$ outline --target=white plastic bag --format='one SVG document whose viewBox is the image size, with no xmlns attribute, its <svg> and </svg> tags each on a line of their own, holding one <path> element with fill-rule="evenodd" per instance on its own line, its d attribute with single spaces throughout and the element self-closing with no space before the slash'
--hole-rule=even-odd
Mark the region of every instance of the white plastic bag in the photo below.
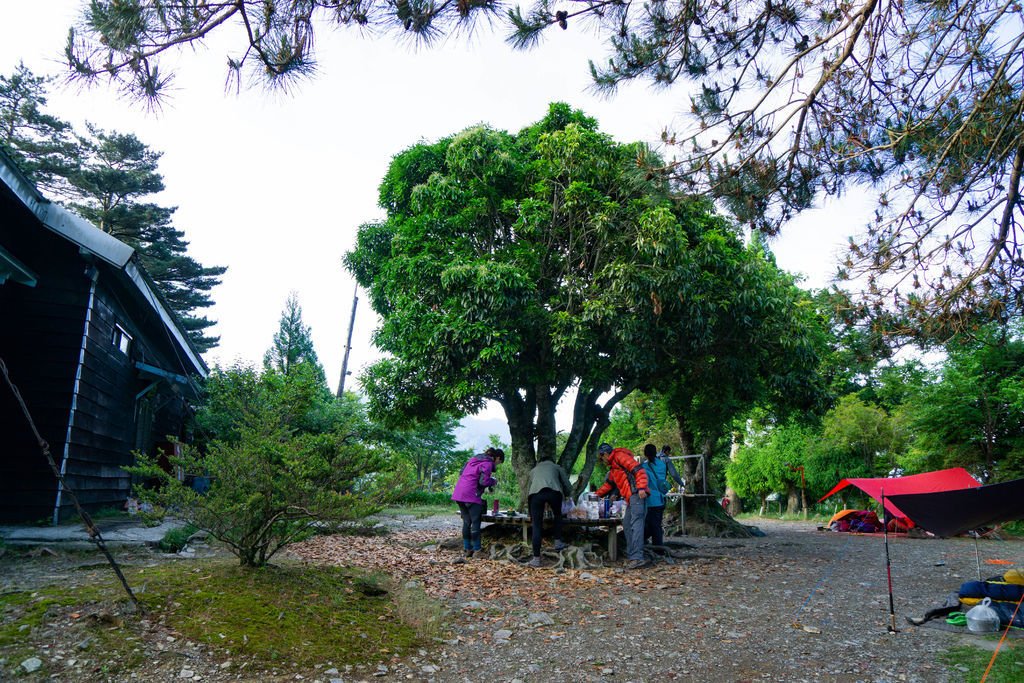
<svg viewBox="0 0 1024 683">
<path fill-rule="evenodd" d="M 992 600 L 986 596 L 980 603 L 967 612 L 966 617 L 968 630 L 972 632 L 987 633 L 999 631 L 1000 626 L 1000 622 L 998 614 L 989 606 Z"/>
</svg>

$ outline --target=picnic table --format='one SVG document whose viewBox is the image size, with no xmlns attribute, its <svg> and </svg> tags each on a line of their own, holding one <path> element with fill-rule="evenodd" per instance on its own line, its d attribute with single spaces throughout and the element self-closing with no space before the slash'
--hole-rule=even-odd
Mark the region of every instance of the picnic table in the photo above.
<svg viewBox="0 0 1024 683">
<path fill-rule="evenodd" d="M 582 519 L 570 518 L 562 516 L 562 528 L 581 528 L 585 529 L 596 528 L 604 528 L 607 532 L 607 544 L 609 560 L 614 562 L 617 558 L 617 539 L 618 527 L 622 525 L 622 519 L 616 517 L 597 519 Z M 531 524 L 531 518 L 525 515 L 489 514 L 483 514 L 481 521 L 502 526 L 521 527 L 523 541 L 528 543 Z M 547 526 L 553 523 L 553 519 L 545 518 L 543 525 Z"/>
</svg>

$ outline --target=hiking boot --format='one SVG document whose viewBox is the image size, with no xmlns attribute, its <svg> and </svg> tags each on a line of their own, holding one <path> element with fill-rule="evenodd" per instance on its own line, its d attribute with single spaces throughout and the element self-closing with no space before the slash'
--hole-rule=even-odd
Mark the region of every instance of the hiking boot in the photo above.
<svg viewBox="0 0 1024 683">
<path fill-rule="evenodd" d="M 564 550 L 570 547 L 569 544 L 562 541 L 557 541 L 554 545 L 554 550 L 559 551 Z"/>
<path fill-rule="evenodd" d="M 635 570 L 640 569 L 648 565 L 647 564 L 646 560 L 631 560 L 625 565 L 625 569 L 630 570 Z"/>
<path fill-rule="evenodd" d="M 529 561 L 528 566 L 532 568 L 539 568 L 542 566 L 540 557 L 534 557 Z"/>
<path fill-rule="evenodd" d="M 464 556 L 462 556 L 466 559 L 471 559 L 475 553 L 471 550 L 467 549 L 465 550 L 464 551 Z"/>
</svg>

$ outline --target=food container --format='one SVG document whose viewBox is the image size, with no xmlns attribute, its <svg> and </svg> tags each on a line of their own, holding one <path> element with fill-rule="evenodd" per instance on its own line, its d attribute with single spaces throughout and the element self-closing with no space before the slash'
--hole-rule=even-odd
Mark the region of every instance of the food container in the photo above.
<svg viewBox="0 0 1024 683">
<path fill-rule="evenodd" d="M 982 602 L 968 611 L 966 615 L 967 626 L 969 631 L 979 633 L 989 633 L 998 631 L 1000 628 L 1000 622 L 998 614 L 990 607 L 991 599 L 985 596 Z"/>
</svg>

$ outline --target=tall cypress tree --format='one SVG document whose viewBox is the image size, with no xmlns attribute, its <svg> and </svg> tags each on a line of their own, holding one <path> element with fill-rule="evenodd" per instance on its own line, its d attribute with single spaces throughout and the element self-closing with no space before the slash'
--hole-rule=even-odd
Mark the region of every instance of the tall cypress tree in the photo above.
<svg viewBox="0 0 1024 683">
<path fill-rule="evenodd" d="M 18 161 L 21 167 L 45 193 L 66 198 L 74 194 L 66 179 L 76 170 L 79 152 L 77 140 L 71 124 L 45 112 L 47 104 L 47 88 L 52 78 L 34 75 L 23 63 L 19 63 L 11 76 L 0 75 L 0 142 Z"/>
<path fill-rule="evenodd" d="M 146 270 L 157 284 L 169 305 L 179 316 L 184 327 L 199 350 L 204 351 L 216 345 L 220 338 L 206 336 L 203 332 L 215 323 L 196 311 L 212 305 L 210 290 L 219 283 L 226 267 L 204 267 L 187 254 L 188 243 L 182 232 L 173 226 L 172 217 L 177 207 L 165 207 L 141 200 L 164 189 L 163 179 L 157 170 L 161 153 L 155 152 L 133 135 L 104 131 L 89 124 L 87 138 L 81 138 L 82 164 L 69 179 L 81 197 L 71 205 L 74 209 L 101 229 L 137 249 Z"/>
<path fill-rule="evenodd" d="M 282 312 L 278 331 L 273 336 L 272 345 L 264 357 L 264 367 L 288 375 L 302 364 L 309 364 L 315 368 L 321 383 L 326 384 L 325 374 L 316 354 L 312 340 L 310 327 L 303 322 L 301 304 L 300 306 L 297 295 L 294 291 L 289 294 Z"/>
</svg>

